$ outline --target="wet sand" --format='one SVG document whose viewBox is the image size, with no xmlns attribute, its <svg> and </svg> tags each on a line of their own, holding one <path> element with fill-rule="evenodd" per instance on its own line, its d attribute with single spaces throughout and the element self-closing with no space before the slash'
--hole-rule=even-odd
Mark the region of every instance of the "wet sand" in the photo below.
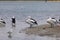
<svg viewBox="0 0 60 40">
<path fill-rule="evenodd" d="M 46 24 L 42 24 L 44 25 L 35 26 L 37 27 L 23 29 L 21 32 L 23 32 L 29 35 L 33 35 L 31 34 L 42 36 L 47 36 L 54 37 L 55 36 L 56 37 L 60 37 L 60 26 L 56 26 L 52 28 L 49 27 L 52 25 Z"/>
</svg>

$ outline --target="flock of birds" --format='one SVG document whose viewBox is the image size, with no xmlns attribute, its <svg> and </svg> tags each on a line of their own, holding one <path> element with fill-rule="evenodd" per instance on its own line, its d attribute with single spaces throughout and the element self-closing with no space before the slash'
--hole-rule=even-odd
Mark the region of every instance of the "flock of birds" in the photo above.
<svg viewBox="0 0 60 40">
<path fill-rule="evenodd" d="M 57 25 L 58 23 L 60 26 L 60 18 L 58 22 L 55 18 L 49 17 L 46 22 L 51 25 L 51 28 Z M 30 16 L 28 16 L 28 20 L 27 18 L 26 23 L 30 25 L 30 29 L 31 27 L 32 29 L 33 25 L 38 25 L 37 21 Z"/>
<path fill-rule="evenodd" d="M 30 25 L 30 29 L 31 28 L 34 26 L 32 25 L 38 25 L 37 21 L 30 16 L 28 16 L 28 20 L 27 18 L 25 22 Z M 60 23 L 54 18 L 49 17 L 47 20 L 47 24 L 48 22 L 51 26 L 51 28 L 54 27 L 55 24 Z M 15 17 L 13 15 L 12 20 L 12 25 L 15 25 L 16 21 Z M 6 24 L 6 23 L 1 17 L 0 24 Z M 9 35 L 9 37 L 11 37 L 12 31 L 11 29 L 8 33 Z M 60 22 L 60 19 L 59 20 Z"/>
<path fill-rule="evenodd" d="M 29 15 L 25 22 L 30 25 L 30 28 L 34 26 L 32 25 L 38 25 L 37 21 L 30 16 Z M 49 17 L 47 20 L 47 24 L 48 23 L 52 25 L 58 23 L 58 21 L 54 18 Z M 12 20 L 12 24 L 15 25 L 16 21 L 15 17 L 13 15 Z M 0 24 L 6 24 L 6 23 L 1 17 L 0 22 Z M 60 20 L 59 19 L 59 21 L 60 21 Z"/>
<path fill-rule="evenodd" d="M 30 16 L 29 15 L 25 22 L 30 25 L 30 28 L 34 26 L 32 25 L 38 25 L 37 21 Z M 52 26 L 53 28 L 54 24 L 59 23 L 60 19 L 59 20 L 58 22 L 55 18 L 48 17 L 50 18 L 47 19 L 47 23 L 51 24 L 51 28 Z M 16 21 L 14 15 L 12 18 L 12 25 L 15 25 Z M 6 23 L 1 17 L 0 22 L 0 24 L 6 24 Z"/>
</svg>

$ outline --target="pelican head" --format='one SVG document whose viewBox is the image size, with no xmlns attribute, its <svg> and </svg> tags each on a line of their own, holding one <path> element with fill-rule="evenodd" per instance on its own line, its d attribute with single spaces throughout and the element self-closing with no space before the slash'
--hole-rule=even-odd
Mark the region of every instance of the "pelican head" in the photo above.
<svg viewBox="0 0 60 40">
<path fill-rule="evenodd" d="M 56 18 L 51 18 L 54 19 Z"/>
<path fill-rule="evenodd" d="M 11 18 L 16 18 L 14 16 Z"/>
</svg>

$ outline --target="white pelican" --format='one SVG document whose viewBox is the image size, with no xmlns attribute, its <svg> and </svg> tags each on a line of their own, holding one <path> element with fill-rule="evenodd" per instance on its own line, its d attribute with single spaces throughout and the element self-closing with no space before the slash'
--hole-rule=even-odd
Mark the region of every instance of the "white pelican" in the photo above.
<svg viewBox="0 0 60 40">
<path fill-rule="evenodd" d="M 27 18 L 26 23 L 28 23 L 30 25 L 30 29 L 34 24 L 37 25 L 38 24 L 37 21 L 30 16 L 28 16 L 28 20 Z"/>
<path fill-rule="evenodd" d="M 51 24 L 51 28 L 52 26 L 53 28 L 56 23 L 58 21 L 54 19 L 56 18 L 51 18 L 51 16 L 48 20 L 47 18 L 47 23 Z"/>
<path fill-rule="evenodd" d="M 1 17 L 0 24 L 6 24 L 6 23 Z"/>
</svg>

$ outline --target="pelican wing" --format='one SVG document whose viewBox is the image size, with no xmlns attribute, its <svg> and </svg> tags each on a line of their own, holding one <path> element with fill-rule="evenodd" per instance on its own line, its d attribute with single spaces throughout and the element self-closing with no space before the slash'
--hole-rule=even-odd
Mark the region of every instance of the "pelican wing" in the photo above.
<svg viewBox="0 0 60 40">
<path fill-rule="evenodd" d="M 31 18 L 31 22 L 35 24 L 38 24 L 36 20 L 32 19 Z"/>
</svg>

